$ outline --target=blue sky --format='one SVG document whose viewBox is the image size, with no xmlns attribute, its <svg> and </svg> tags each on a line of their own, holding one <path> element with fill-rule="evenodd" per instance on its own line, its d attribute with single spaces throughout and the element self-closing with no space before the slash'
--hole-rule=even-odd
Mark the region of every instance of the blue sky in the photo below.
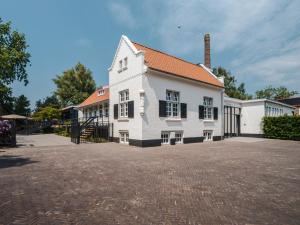
<svg viewBox="0 0 300 225">
<path fill-rule="evenodd" d="M 229 70 L 235 75 L 239 82 L 245 82 L 247 91 L 253 94 L 256 90 L 269 85 L 277 86 L 282 85 L 294 90 L 300 91 L 300 0 L 278 0 L 236 1 L 214 0 L 210 1 L 192 0 L 188 1 L 172 0 L 117 1 L 77 0 L 28 0 L 24 1 L 16 0 L 0 0 L 0 16 L 5 21 L 11 21 L 14 28 L 25 34 L 31 55 L 31 65 L 28 70 L 30 84 L 26 87 L 16 82 L 13 86 L 15 95 L 25 94 L 34 106 L 35 101 L 51 94 L 55 87 L 52 80 L 55 76 L 70 68 L 80 61 L 90 69 L 98 86 L 108 83 L 108 69 L 112 60 L 121 35 L 124 34 L 133 40 L 196 63 L 203 62 L 203 33 L 211 33 L 212 66 L 222 66 Z M 181 29 L 176 28 L 180 25 Z"/>
</svg>

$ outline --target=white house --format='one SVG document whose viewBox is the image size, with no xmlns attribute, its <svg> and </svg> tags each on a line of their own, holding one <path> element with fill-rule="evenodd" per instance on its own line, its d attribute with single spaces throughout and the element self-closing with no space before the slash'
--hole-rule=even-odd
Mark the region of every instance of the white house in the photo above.
<svg viewBox="0 0 300 225">
<path fill-rule="evenodd" d="M 234 136 L 238 136 L 263 137 L 263 127 L 262 120 L 264 116 L 272 116 L 293 115 L 295 109 L 294 107 L 277 101 L 266 99 L 242 100 L 231 98 L 224 96 L 224 133 L 225 137 Z"/>
<path fill-rule="evenodd" d="M 86 120 L 91 117 L 95 117 L 95 121 L 104 122 L 108 122 L 109 116 L 109 90 L 108 86 L 105 86 L 99 89 L 98 89 L 86 99 L 79 105 L 78 106 L 78 118 L 81 122 L 82 120 Z"/>
<path fill-rule="evenodd" d="M 117 49 L 111 66 L 109 69 L 109 103 L 110 116 L 109 120 L 113 123 L 113 129 L 114 141 L 142 147 L 153 146 L 157 146 L 163 144 L 173 144 L 190 143 L 215 140 L 221 140 L 223 136 L 223 97 L 224 87 L 222 82 L 216 76 L 211 73 L 210 69 L 203 65 L 194 64 L 162 52 L 131 41 L 126 36 L 122 36 Z M 205 61 L 205 65 L 210 65 L 210 57 L 206 54 Z M 209 54 L 209 47 L 206 36 L 205 53 Z"/>
</svg>

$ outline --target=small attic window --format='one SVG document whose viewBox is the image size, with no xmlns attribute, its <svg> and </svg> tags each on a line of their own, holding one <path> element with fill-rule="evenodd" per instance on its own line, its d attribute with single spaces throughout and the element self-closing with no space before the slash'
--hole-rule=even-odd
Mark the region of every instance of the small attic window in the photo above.
<svg viewBox="0 0 300 225">
<path fill-rule="evenodd" d="M 105 92 L 104 89 L 100 89 L 102 90 L 99 90 L 98 95 L 100 96 L 104 95 Z"/>
<path fill-rule="evenodd" d="M 121 64 L 123 64 L 121 59 L 119 62 L 119 68 L 118 72 L 121 72 L 122 70 L 123 65 Z"/>
<path fill-rule="evenodd" d="M 128 58 L 126 58 L 128 57 L 124 58 L 124 65 L 123 70 L 126 70 L 127 68 L 128 62 Z"/>
</svg>

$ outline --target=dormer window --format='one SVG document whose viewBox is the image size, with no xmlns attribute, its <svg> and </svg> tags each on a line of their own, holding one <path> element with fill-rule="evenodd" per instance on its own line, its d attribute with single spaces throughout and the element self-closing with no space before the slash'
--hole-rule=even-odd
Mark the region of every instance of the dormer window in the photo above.
<svg viewBox="0 0 300 225">
<path fill-rule="evenodd" d="M 125 58 L 119 61 L 119 67 L 118 71 L 119 73 L 127 69 L 128 63 L 128 59 L 126 56 Z"/>
<path fill-rule="evenodd" d="M 105 92 L 102 88 L 100 91 L 99 89 L 98 95 L 100 96 L 104 95 Z"/>
</svg>

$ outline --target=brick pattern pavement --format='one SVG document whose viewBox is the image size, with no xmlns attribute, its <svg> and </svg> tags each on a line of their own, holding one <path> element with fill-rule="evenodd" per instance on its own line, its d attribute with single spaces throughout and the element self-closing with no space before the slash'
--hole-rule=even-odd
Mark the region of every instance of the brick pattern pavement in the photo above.
<svg viewBox="0 0 300 225">
<path fill-rule="evenodd" d="M 277 224 L 300 224 L 300 142 L 268 140 L 256 143 L 222 142 L 181 145 L 142 149 L 113 143 L 42 147 L 1 150 L 0 155 L 0 224 L 123 224 Z"/>
</svg>

